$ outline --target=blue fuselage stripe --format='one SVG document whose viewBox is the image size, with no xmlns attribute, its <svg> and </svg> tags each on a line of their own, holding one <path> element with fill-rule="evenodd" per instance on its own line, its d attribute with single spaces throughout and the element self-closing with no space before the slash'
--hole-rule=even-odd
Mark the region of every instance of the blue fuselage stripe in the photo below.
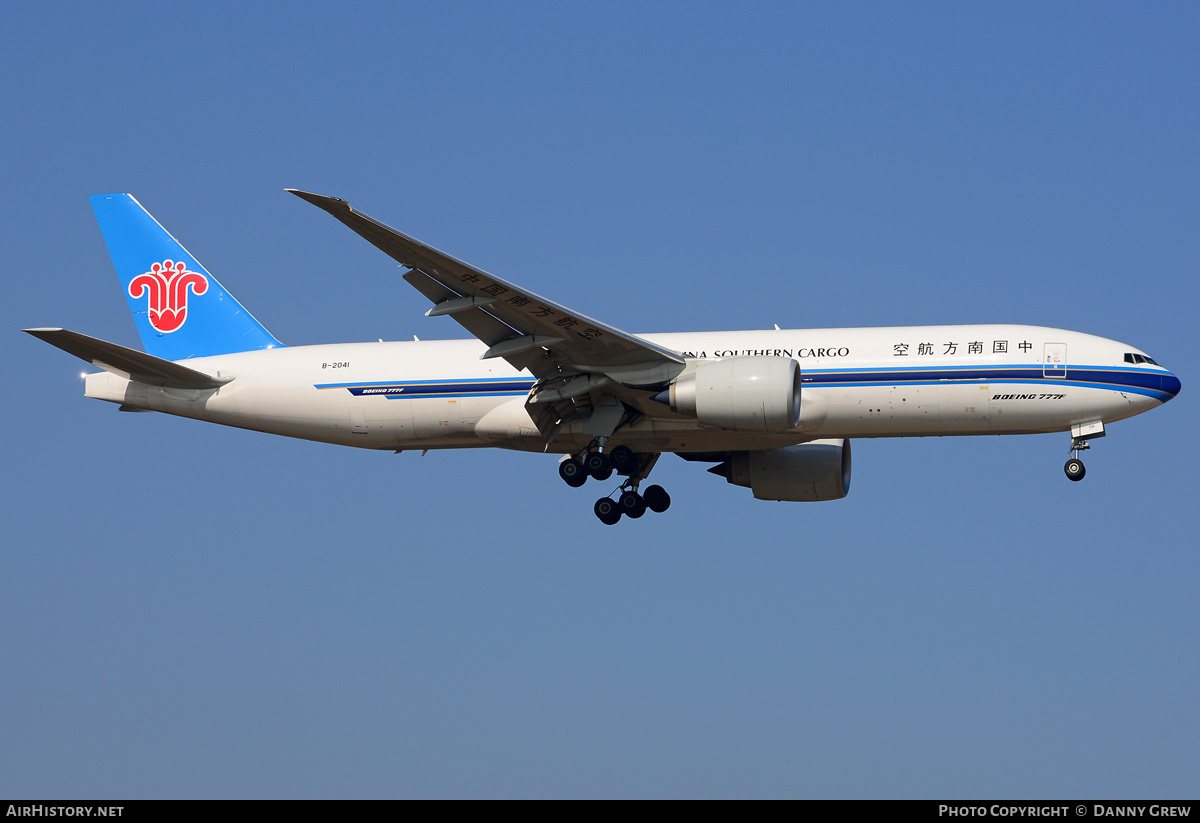
<svg viewBox="0 0 1200 823">
<path fill-rule="evenodd" d="M 1158 371 L 1094 366 L 1044 371 L 1040 365 L 1017 365 L 991 368 L 952 367 L 930 368 L 923 367 L 816 369 L 802 371 L 803 385 L 825 388 L 854 388 L 892 386 L 998 384 L 1032 384 L 1123 391 L 1165 401 L 1174 395 L 1164 388 L 1168 375 Z M 381 381 L 316 384 L 315 389 L 345 389 L 355 396 L 382 396 L 392 399 L 442 397 L 498 397 L 526 395 L 535 383 L 529 378 L 502 379 L 446 379 L 434 381 Z"/>
<path fill-rule="evenodd" d="M 315 384 L 318 390 L 335 389 L 346 389 L 354 396 L 383 396 L 393 399 L 411 397 L 473 397 L 496 396 L 522 396 L 528 393 L 534 381 L 526 378 L 500 380 L 476 379 L 450 379 L 435 381 L 401 381 Z"/>
<path fill-rule="evenodd" d="M 1168 399 L 1173 395 L 1164 389 L 1162 372 L 1105 367 L 1087 367 L 1043 371 L 1040 366 L 1011 366 L 988 369 L 929 369 L 908 367 L 897 369 L 810 370 L 802 373 L 802 382 L 808 385 L 835 388 L 893 385 L 953 385 L 986 383 L 1007 384 L 1015 383 L 1064 386 L 1124 391 L 1162 400 Z"/>
</svg>

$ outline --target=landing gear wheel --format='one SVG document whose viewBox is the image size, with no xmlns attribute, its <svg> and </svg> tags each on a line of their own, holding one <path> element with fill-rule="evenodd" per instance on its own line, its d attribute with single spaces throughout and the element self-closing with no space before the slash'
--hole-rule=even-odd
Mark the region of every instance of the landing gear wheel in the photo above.
<svg viewBox="0 0 1200 823">
<path fill-rule="evenodd" d="M 623 474 L 629 474 L 636 468 L 638 461 L 637 455 L 627 446 L 618 446 L 610 452 L 610 459 L 613 466 L 617 471 Z"/>
<path fill-rule="evenodd" d="M 627 517 L 634 519 L 642 517 L 648 509 L 643 505 L 625 513 Z"/>
<path fill-rule="evenodd" d="M 632 517 L 638 517 L 641 515 L 633 512 L 640 510 L 644 513 L 646 505 L 642 497 L 635 491 L 630 490 L 622 493 L 618 499 L 618 507 L 623 513 Z"/>
<path fill-rule="evenodd" d="M 1079 481 L 1083 479 L 1086 473 L 1085 467 L 1082 461 L 1076 458 L 1071 458 L 1065 463 L 1064 470 L 1067 477 L 1073 481 Z"/>
<path fill-rule="evenodd" d="M 658 513 L 664 512 L 669 508 L 671 501 L 669 494 L 660 485 L 651 485 L 645 489 L 643 497 L 646 507 L 652 511 Z"/>
<path fill-rule="evenodd" d="M 593 479 L 597 480 L 602 482 L 609 479 L 613 472 L 613 468 L 608 468 L 600 472 L 592 475 Z"/>
<path fill-rule="evenodd" d="M 559 463 L 558 470 L 561 478 L 570 486 L 574 488 L 580 487 L 586 483 L 587 479 L 587 475 L 582 464 L 572 458 L 570 458 Z"/>
<path fill-rule="evenodd" d="M 600 476 L 607 472 L 611 473 L 611 463 L 608 456 L 600 452 L 591 452 L 584 457 L 583 465 L 588 475 L 589 475 L 599 480 L 606 479 Z"/>
<path fill-rule="evenodd" d="M 597 500 L 594 506 L 594 512 L 600 521 L 607 525 L 613 525 L 618 522 L 622 514 L 616 503 L 608 497 Z"/>
</svg>

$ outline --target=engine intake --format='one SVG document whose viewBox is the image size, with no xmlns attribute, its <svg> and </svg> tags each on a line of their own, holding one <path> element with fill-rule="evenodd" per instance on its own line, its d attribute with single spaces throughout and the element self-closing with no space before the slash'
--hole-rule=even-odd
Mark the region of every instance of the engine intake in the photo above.
<svg viewBox="0 0 1200 823">
<path fill-rule="evenodd" d="M 735 357 L 712 361 L 703 361 L 671 383 L 668 390 L 654 399 L 668 403 L 673 411 L 695 417 L 702 424 L 740 431 L 774 432 L 794 430 L 800 422 L 801 402 L 801 374 L 798 362 L 787 357 L 763 356 L 759 357 Z"/>
</svg>

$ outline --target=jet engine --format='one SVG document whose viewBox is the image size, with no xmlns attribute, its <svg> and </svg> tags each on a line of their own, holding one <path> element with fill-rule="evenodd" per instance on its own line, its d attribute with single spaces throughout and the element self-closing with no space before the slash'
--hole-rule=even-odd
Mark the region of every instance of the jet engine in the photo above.
<svg viewBox="0 0 1200 823">
<path fill-rule="evenodd" d="M 795 359 L 773 356 L 735 357 L 699 362 L 694 369 L 686 371 L 654 399 L 668 404 L 673 411 L 695 417 L 701 424 L 721 427 L 737 431 L 776 432 L 793 430 L 799 423 L 801 406 L 801 371 Z"/>
<path fill-rule="evenodd" d="M 848 494 L 851 478 L 851 447 L 849 439 L 826 439 L 769 450 L 731 452 L 727 461 L 708 470 L 725 478 L 732 484 L 751 488 L 755 498 L 768 500 L 806 502 L 840 499 Z"/>
</svg>

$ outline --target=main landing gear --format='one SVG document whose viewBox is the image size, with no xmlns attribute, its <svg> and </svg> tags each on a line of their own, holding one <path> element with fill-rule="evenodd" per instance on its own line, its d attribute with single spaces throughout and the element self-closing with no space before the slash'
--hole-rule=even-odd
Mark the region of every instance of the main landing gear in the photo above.
<svg viewBox="0 0 1200 823">
<path fill-rule="evenodd" d="M 634 519 L 640 518 L 648 510 L 658 513 L 666 511 L 671 502 L 669 494 L 659 485 L 651 485 L 639 494 L 639 487 L 659 457 L 658 453 L 639 454 L 624 446 L 619 446 L 608 453 L 602 452 L 603 444 L 594 442 L 581 456 L 566 458 L 559 463 L 559 475 L 569 485 L 576 488 L 584 485 L 589 477 L 601 481 L 607 480 L 614 472 L 627 478 L 619 487 L 619 495 L 615 500 L 610 496 L 601 498 L 594 504 L 594 513 L 605 525 L 614 525 L 624 516 Z"/>
<path fill-rule="evenodd" d="M 639 494 L 636 488 L 627 483 L 622 485 L 620 494 L 615 501 L 610 497 L 599 498 L 594 505 L 594 513 L 606 525 L 615 525 L 623 515 L 633 519 L 640 518 L 648 510 L 658 513 L 666 511 L 671 502 L 669 494 L 659 485 L 648 486 L 643 494 Z"/>
</svg>

